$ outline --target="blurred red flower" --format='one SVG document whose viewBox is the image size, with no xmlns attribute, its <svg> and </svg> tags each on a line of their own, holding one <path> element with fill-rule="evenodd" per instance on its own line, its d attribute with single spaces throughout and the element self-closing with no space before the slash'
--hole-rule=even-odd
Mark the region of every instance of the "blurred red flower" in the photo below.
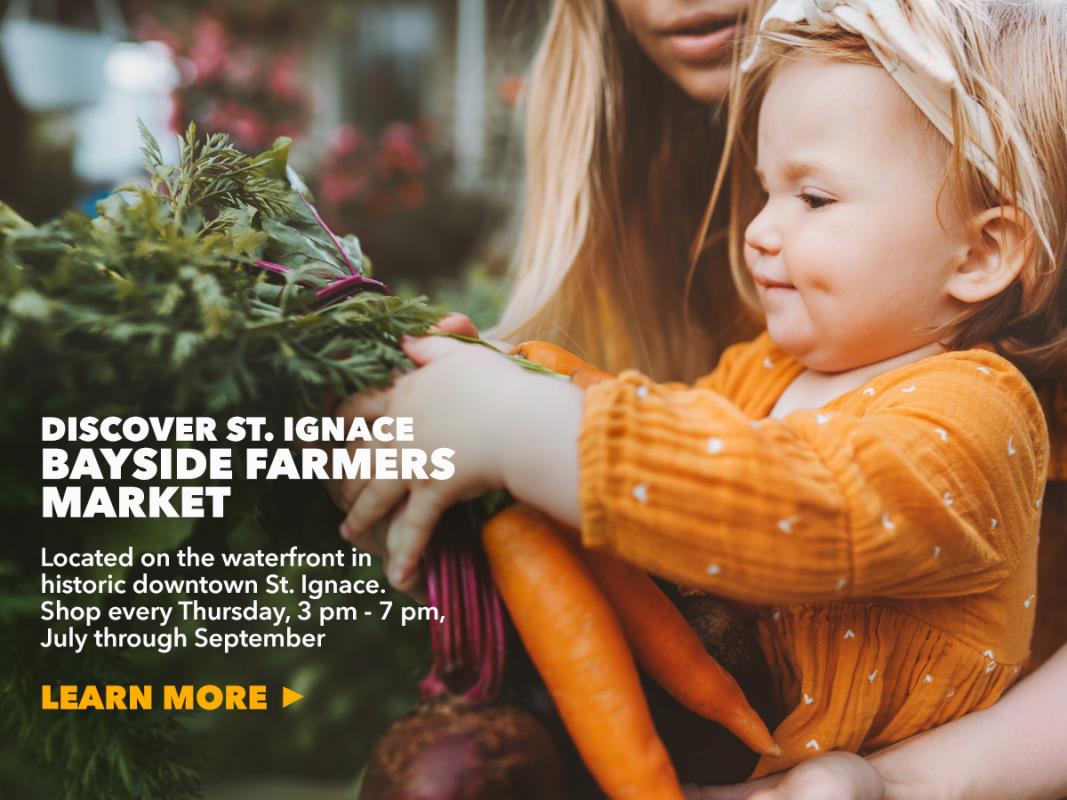
<svg viewBox="0 0 1067 800">
<path fill-rule="evenodd" d="M 176 130 L 183 130 L 190 121 L 195 121 L 204 131 L 229 133 L 238 147 L 251 151 L 267 149 L 279 134 L 299 138 L 309 127 L 312 104 L 310 92 L 300 85 L 297 51 L 292 48 L 285 49 L 271 48 L 259 41 L 239 40 L 220 19 L 209 13 L 202 13 L 183 38 L 177 37 L 173 50 L 176 62 L 188 76 L 187 82 L 175 91 L 173 125 Z"/>
</svg>

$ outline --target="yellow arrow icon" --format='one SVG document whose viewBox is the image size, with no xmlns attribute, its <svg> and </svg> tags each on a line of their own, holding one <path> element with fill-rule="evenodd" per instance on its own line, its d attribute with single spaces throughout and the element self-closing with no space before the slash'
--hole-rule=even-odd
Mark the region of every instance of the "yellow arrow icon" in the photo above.
<svg viewBox="0 0 1067 800">
<path fill-rule="evenodd" d="M 283 708 L 287 707 L 300 700 L 305 696 L 284 686 L 282 687 L 282 700 Z"/>
</svg>

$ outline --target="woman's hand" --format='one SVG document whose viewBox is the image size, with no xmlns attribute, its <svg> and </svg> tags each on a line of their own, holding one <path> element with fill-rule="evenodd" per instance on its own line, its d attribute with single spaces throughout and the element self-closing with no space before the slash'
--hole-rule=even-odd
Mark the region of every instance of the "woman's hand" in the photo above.
<svg viewBox="0 0 1067 800">
<path fill-rule="evenodd" d="M 409 445 L 428 453 L 438 450 L 450 451 L 455 472 L 445 480 L 347 480 L 336 490 L 350 510 L 341 527 L 342 535 L 360 545 L 374 524 L 399 506 L 383 538 L 390 582 L 406 592 L 418 586 L 417 562 L 442 511 L 457 501 L 478 497 L 490 490 L 504 488 L 503 459 L 515 446 L 511 433 L 521 427 L 514 423 L 523 412 L 516 409 L 524 381 L 545 381 L 486 348 L 438 336 L 404 339 L 404 352 L 421 368 L 399 377 L 390 390 L 352 395 L 336 411 L 338 417 L 412 417 L 415 441 Z"/>
<path fill-rule="evenodd" d="M 448 314 L 431 327 L 430 332 L 452 333 L 473 338 L 478 338 L 479 334 L 477 329 L 473 322 L 467 315 L 457 312 L 453 312 Z"/>
<path fill-rule="evenodd" d="M 1067 677 L 1067 649 L 1065 645 L 1037 671 L 1007 692 L 995 705 L 890 746 L 870 757 L 870 761 L 846 753 L 830 753 L 806 761 L 785 774 L 734 787 L 687 788 L 688 800 L 1052 800 L 1067 796 L 1067 761 L 1063 756 L 1063 743 L 1067 735 L 1067 694 L 1063 690 Z"/>
<path fill-rule="evenodd" d="M 832 752 L 803 762 L 786 773 L 735 786 L 713 787 L 686 786 L 686 800 L 888 800 L 885 784 L 879 773 L 862 757 L 850 753 Z"/>
<path fill-rule="evenodd" d="M 472 338 L 480 338 L 480 334 L 473 322 L 467 315 L 457 312 L 451 312 L 430 328 L 430 332 L 452 333 Z M 509 353 L 514 345 L 498 340 L 482 340 L 504 353 Z"/>
</svg>

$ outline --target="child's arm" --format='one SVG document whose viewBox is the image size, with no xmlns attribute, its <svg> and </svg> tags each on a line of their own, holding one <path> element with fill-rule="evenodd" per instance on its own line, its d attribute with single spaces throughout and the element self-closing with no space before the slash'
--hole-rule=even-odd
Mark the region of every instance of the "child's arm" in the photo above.
<svg viewBox="0 0 1067 800">
<path fill-rule="evenodd" d="M 582 421 L 582 402 L 576 393 L 561 388 L 558 383 L 541 381 L 518 390 L 526 395 L 519 397 L 513 385 L 510 399 L 503 398 L 507 406 L 537 408 L 537 413 L 524 420 L 517 432 L 516 449 L 524 457 L 504 460 L 504 483 L 515 497 L 547 513 L 576 530 L 580 524 L 581 512 L 578 495 L 579 477 L 579 459 L 578 444 Z M 695 388 L 722 393 L 738 380 L 749 346 L 742 344 L 727 348 L 713 372 L 699 379 L 692 387 L 680 382 L 660 383 L 663 390 L 684 392 Z"/>
<path fill-rule="evenodd" d="M 605 547 L 655 573 L 732 598 L 759 603 L 815 602 L 852 596 L 931 597 L 983 591 L 1002 581 L 1032 537 L 1047 461 L 1047 438 L 1037 401 L 1021 375 L 994 356 L 960 354 L 937 357 L 938 369 L 901 370 L 882 382 L 863 416 L 839 412 L 800 412 L 782 420 L 751 421 L 724 396 L 708 389 L 653 384 L 635 372 L 589 389 L 584 397 L 573 385 L 529 374 L 486 349 L 434 337 L 405 344 L 420 369 L 402 377 L 392 391 L 351 399 L 348 412 L 359 416 L 415 416 L 418 446 L 456 448 L 455 475 L 446 481 L 372 481 L 351 491 L 357 497 L 342 530 L 354 540 L 398 503 L 406 503 L 386 534 L 396 585 L 406 589 L 435 520 L 450 503 L 496 488 L 507 488 L 518 498 L 581 530 L 586 545 Z"/>
<path fill-rule="evenodd" d="M 498 354 L 482 347 L 434 336 L 404 341 L 405 351 L 420 368 L 400 377 L 388 391 L 352 395 L 336 412 L 346 417 L 413 417 L 415 442 L 407 445 L 427 452 L 452 451 L 453 474 L 442 480 L 346 480 L 335 492 L 348 513 L 341 527 L 342 536 L 362 544 L 374 524 L 395 509 L 382 548 L 389 556 L 389 580 L 398 588 L 408 592 L 418 586 L 417 562 L 441 513 L 453 503 L 502 488 L 571 526 L 578 525 L 577 444 L 582 404 L 582 390 L 567 381 L 530 373 Z"/>
<path fill-rule="evenodd" d="M 426 451 L 438 446 L 456 449 L 456 475 L 443 482 L 337 480 L 330 488 L 336 503 L 349 512 L 341 527 L 342 536 L 390 559 L 389 578 L 399 588 L 410 592 L 419 582 L 416 565 L 438 515 L 451 503 L 491 489 L 505 487 L 516 497 L 576 529 L 579 523 L 578 480 L 578 443 L 582 412 L 582 395 L 575 385 L 528 373 L 485 349 L 435 337 L 404 340 L 405 351 L 422 368 L 399 378 L 391 391 L 350 396 L 336 412 L 344 417 L 411 416 L 415 420 L 419 445 Z M 717 369 L 697 383 L 701 387 L 723 391 L 744 353 L 744 345 L 726 350 Z M 468 320 L 454 315 L 440 322 L 439 329 L 468 334 L 473 329 Z M 371 527 L 393 508 L 387 532 L 371 540 Z M 682 383 L 663 384 L 664 389 L 684 390 L 690 388 Z"/>
<path fill-rule="evenodd" d="M 1047 437 L 1037 402 L 1023 377 L 1002 360 L 981 352 L 944 355 L 873 381 L 856 413 L 829 410 L 797 412 L 785 419 L 753 421 L 722 396 L 710 391 L 657 386 L 633 371 L 586 391 L 580 448 L 581 533 L 587 546 L 604 547 L 654 573 L 731 598 L 758 603 L 818 602 L 849 597 L 935 597 L 984 591 L 999 583 L 1033 543 L 1047 457 Z"/>
</svg>

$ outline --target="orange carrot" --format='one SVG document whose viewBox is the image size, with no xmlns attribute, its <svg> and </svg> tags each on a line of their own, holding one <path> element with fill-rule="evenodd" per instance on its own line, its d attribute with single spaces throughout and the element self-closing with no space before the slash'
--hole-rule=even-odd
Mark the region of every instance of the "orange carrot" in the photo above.
<svg viewBox="0 0 1067 800">
<path fill-rule="evenodd" d="M 577 544 L 543 515 L 525 507 L 515 505 L 494 516 L 483 528 L 483 543 L 498 590 L 528 651 L 557 706 L 562 719 L 590 772 L 608 797 L 641 800 L 680 800 L 684 798 L 668 755 L 653 726 L 638 674 L 616 614 L 586 567 Z"/>
<path fill-rule="evenodd" d="M 609 373 L 601 370 L 562 347 L 543 341 L 533 340 L 518 344 L 511 351 L 510 355 L 518 355 L 556 372 L 570 377 L 573 383 L 584 389 L 593 384 L 614 377 Z"/>
<path fill-rule="evenodd" d="M 760 716 L 751 706 L 737 682 L 705 649 L 699 638 L 676 607 L 645 572 L 606 553 L 586 550 L 584 557 L 591 572 L 615 610 L 637 662 L 657 683 L 689 709 L 724 726 L 756 752 L 767 755 L 781 755 L 780 750 Z"/>
</svg>

